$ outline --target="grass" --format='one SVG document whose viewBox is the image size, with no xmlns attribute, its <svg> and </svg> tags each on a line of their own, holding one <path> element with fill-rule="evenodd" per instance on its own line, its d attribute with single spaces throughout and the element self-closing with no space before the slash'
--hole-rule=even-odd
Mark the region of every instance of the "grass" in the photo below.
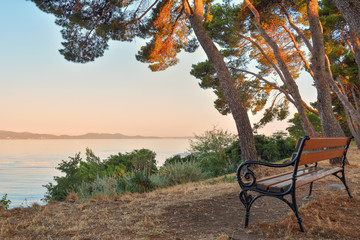
<svg viewBox="0 0 360 240">
<path fill-rule="evenodd" d="M 131 193 L 111 196 L 97 195 L 84 204 L 75 193 L 70 194 L 65 202 L 52 202 L 44 206 L 36 204 L 27 208 L 16 208 L 8 210 L 0 206 L 0 239 L 215 239 L 219 240 L 232 238 L 241 239 L 357 239 L 360 234 L 360 173 L 360 151 L 352 146 L 347 156 L 351 164 L 346 170 L 348 183 L 354 199 L 348 199 L 346 192 L 340 192 L 330 191 L 326 189 L 329 184 L 340 182 L 335 178 L 328 177 L 318 181 L 314 184 L 313 198 L 309 201 L 299 201 L 301 215 L 307 232 L 303 233 L 299 232 L 297 222 L 287 206 L 276 199 L 264 198 L 255 203 L 251 213 L 249 229 L 242 229 L 244 210 L 238 198 L 239 188 L 232 175 L 196 183 L 189 183 L 164 189 L 159 189 L 149 193 Z M 305 186 L 298 189 L 300 199 L 307 195 L 308 188 Z M 263 175 L 272 174 L 264 171 Z"/>
</svg>

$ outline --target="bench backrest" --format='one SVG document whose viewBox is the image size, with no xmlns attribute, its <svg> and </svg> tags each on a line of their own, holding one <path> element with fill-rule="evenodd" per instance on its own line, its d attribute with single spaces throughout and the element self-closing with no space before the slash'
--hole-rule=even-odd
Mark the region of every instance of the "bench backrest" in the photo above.
<svg viewBox="0 0 360 240">
<path fill-rule="evenodd" d="M 346 151 L 350 142 L 351 138 L 346 137 L 336 138 L 308 138 L 307 136 L 301 145 L 300 143 L 299 150 L 301 153 L 298 165 L 302 165 L 309 164 L 317 162 L 324 160 L 340 157 L 345 157 Z"/>
</svg>

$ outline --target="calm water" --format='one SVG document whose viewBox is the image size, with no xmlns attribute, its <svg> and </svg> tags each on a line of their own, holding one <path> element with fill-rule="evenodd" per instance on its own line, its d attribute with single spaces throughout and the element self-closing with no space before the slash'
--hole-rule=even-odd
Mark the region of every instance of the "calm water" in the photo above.
<svg viewBox="0 0 360 240">
<path fill-rule="evenodd" d="M 0 199 L 6 192 L 9 198 L 12 202 L 10 207 L 25 206 L 29 206 L 35 202 L 40 203 L 46 191 L 43 185 L 53 181 L 53 176 L 58 176 L 62 174 L 54 168 L 63 160 L 68 160 L 69 156 L 75 156 L 76 153 L 81 152 L 83 159 L 86 147 L 92 149 L 94 153 L 102 159 L 106 158 L 112 154 L 130 152 L 135 149 L 147 148 L 157 153 L 157 164 L 160 165 L 168 158 L 176 154 L 186 152 L 189 146 L 189 139 L 112 139 L 101 140 L 87 139 L 85 140 L 0 140 Z"/>
</svg>

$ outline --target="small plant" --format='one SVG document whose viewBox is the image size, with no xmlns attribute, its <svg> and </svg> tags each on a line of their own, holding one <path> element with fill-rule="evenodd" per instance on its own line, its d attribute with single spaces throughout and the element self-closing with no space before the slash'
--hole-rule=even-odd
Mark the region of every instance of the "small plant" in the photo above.
<svg viewBox="0 0 360 240">
<path fill-rule="evenodd" d="M 11 202 L 12 201 L 7 199 L 7 194 L 5 194 L 0 201 L 0 206 L 4 206 L 6 210 L 7 209 L 8 209 L 11 203 Z"/>
</svg>

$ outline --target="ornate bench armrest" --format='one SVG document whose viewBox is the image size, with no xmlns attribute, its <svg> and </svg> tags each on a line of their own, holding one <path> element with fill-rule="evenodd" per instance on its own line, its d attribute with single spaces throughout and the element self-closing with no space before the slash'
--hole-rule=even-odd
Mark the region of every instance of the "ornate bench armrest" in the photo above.
<svg viewBox="0 0 360 240">
<path fill-rule="evenodd" d="M 251 165 L 261 165 L 269 167 L 275 167 L 277 168 L 286 167 L 290 166 L 294 164 L 294 159 L 286 163 L 278 164 L 271 163 L 258 161 L 246 161 L 240 164 L 237 171 L 237 180 L 241 188 L 251 188 L 256 182 L 256 176 L 255 174 L 250 168 Z M 244 178 L 249 181 L 248 182 L 244 182 L 242 178 Z"/>
</svg>

